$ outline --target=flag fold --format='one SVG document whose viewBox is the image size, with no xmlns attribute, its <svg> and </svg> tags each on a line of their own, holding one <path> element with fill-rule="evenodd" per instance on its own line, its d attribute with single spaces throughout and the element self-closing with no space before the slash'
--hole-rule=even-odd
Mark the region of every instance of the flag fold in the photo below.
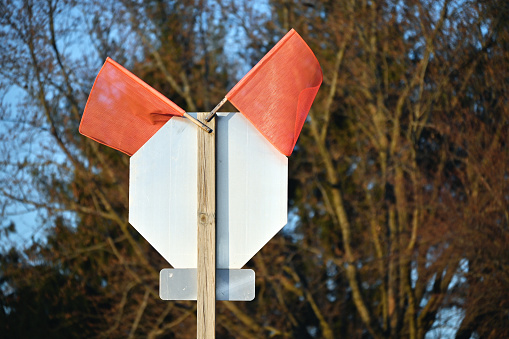
<svg viewBox="0 0 509 339">
<path fill-rule="evenodd" d="M 107 58 L 96 79 L 88 99 L 79 128 L 80 133 L 98 142 L 123 152 L 129 155 L 133 154 L 173 116 L 183 116 L 185 111 L 160 93 L 110 58 Z"/>
<path fill-rule="evenodd" d="M 261 133 L 274 147 L 287 156 L 292 153 L 309 111 L 323 79 L 322 71 L 318 61 L 309 47 L 295 30 L 291 29 L 232 89 L 228 93 L 226 97 Z"/>
</svg>

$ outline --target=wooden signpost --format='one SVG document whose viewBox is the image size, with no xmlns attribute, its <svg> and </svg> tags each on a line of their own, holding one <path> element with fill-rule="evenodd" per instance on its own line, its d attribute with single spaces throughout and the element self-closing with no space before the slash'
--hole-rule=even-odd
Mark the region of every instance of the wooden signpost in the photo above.
<svg viewBox="0 0 509 339">
<path fill-rule="evenodd" d="M 209 133 L 198 133 L 198 189 L 198 208 L 197 243 L 198 249 L 197 272 L 197 338 L 202 338 L 211 339 L 215 337 L 216 265 L 216 175 L 215 167 L 216 165 L 215 156 L 216 152 L 215 147 L 215 119 L 208 123 L 213 132 Z M 204 121 L 206 117 L 204 113 L 198 113 L 198 121 Z"/>
<path fill-rule="evenodd" d="M 313 53 L 301 37 L 292 28 L 227 94 L 211 113 L 188 113 L 117 63 L 108 58 L 97 77 L 87 103 L 80 126 L 80 132 L 92 139 L 130 155 L 129 221 L 139 232 L 174 268 L 160 270 L 160 297 L 164 300 L 197 300 L 198 338 L 215 338 L 215 300 L 249 301 L 254 298 L 255 275 L 252 270 L 241 268 L 287 223 L 287 198 L 288 164 L 286 156 L 291 154 L 310 107 L 323 79 L 320 66 Z M 227 100 L 244 113 L 215 113 Z M 164 119 L 158 122 L 154 115 Z"/>
</svg>

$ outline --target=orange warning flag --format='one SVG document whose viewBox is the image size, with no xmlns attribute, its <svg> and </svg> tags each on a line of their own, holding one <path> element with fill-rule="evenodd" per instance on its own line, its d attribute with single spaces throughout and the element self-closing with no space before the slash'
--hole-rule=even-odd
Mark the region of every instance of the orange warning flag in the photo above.
<svg viewBox="0 0 509 339">
<path fill-rule="evenodd" d="M 226 97 L 265 137 L 277 149 L 285 155 L 289 156 L 292 152 L 314 99 L 323 80 L 321 68 L 317 59 L 309 47 L 296 31 L 292 29 L 230 90 Z"/>
<path fill-rule="evenodd" d="M 79 128 L 80 133 L 98 142 L 123 152 L 129 155 L 133 154 L 149 139 L 173 116 L 183 116 L 185 111 L 140 79 L 110 58 L 107 58 L 96 79 L 88 99 Z"/>
</svg>

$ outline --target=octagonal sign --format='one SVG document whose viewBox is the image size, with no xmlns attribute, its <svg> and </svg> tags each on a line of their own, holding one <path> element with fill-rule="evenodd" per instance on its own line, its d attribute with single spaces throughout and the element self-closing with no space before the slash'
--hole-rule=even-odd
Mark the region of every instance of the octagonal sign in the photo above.
<svg viewBox="0 0 509 339">
<path fill-rule="evenodd" d="M 240 268 L 270 240 L 287 222 L 287 201 L 288 165 L 287 158 L 276 150 L 252 125 L 241 113 L 223 113 L 217 115 L 216 139 L 216 268 Z M 130 158 L 129 223 L 175 268 L 197 268 L 197 133 L 204 133 L 186 119 L 173 117 L 155 135 Z"/>
</svg>

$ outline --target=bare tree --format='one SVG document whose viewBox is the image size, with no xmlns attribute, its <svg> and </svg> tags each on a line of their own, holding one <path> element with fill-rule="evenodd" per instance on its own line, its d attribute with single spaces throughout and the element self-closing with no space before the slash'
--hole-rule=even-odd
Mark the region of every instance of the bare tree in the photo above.
<svg viewBox="0 0 509 339">
<path fill-rule="evenodd" d="M 498 95 L 491 97 L 493 107 L 483 107 L 486 116 L 500 116 L 501 129 L 495 135 L 504 135 L 507 124 L 506 107 L 503 99 L 505 66 L 499 76 L 485 78 L 488 68 L 502 64 L 497 54 L 505 54 L 507 30 L 501 27 L 502 13 L 492 12 L 494 3 L 484 4 L 473 2 L 467 4 L 448 1 L 433 3 L 418 1 L 373 3 L 348 1 L 302 3 L 273 1 L 282 25 L 297 27 L 314 46 L 325 71 L 324 85 L 310 114 L 311 120 L 301 139 L 293 172 L 296 188 L 295 210 L 304 241 L 316 256 L 316 262 L 333 266 L 338 287 L 347 282 L 348 291 L 343 300 L 354 305 L 357 319 L 372 337 L 400 337 L 421 338 L 435 326 L 443 325 L 436 322 L 439 312 L 446 312 L 458 287 L 463 265 L 471 260 L 458 249 L 464 241 L 474 241 L 475 236 L 458 239 L 456 228 L 469 229 L 468 221 L 459 226 L 452 210 L 468 209 L 457 190 L 468 191 L 471 183 L 459 181 L 458 153 L 464 152 L 463 161 L 478 163 L 479 159 L 457 137 L 470 138 L 474 135 L 488 136 L 486 129 L 466 128 L 482 97 L 471 94 L 487 91 L 483 83 L 489 82 Z M 338 314 L 328 323 L 323 315 L 315 312 L 322 337 L 332 337 L 345 331 L 344 327 L 333 334 L 333 324 L 345 315 Z M 498 154 L 505 152 L 503 143 L 493 143 L 493 151 Z M 472 120 L 490 129 L 491 120 Z M 327 309 L 331 302 L 324 298 L 321 309 Z M 506 198 L 497 210 L 502 213 L 507 202 Z M 508 221 L 502 218 L 497 221 L 506 226 Z M 499 183 L 506 188 L 508 180 L 504 179 Z M 457 116 L 458 109 L 465 116 Z M 458 121 L 450 121 L 452 114 Z"/>
</svg>

